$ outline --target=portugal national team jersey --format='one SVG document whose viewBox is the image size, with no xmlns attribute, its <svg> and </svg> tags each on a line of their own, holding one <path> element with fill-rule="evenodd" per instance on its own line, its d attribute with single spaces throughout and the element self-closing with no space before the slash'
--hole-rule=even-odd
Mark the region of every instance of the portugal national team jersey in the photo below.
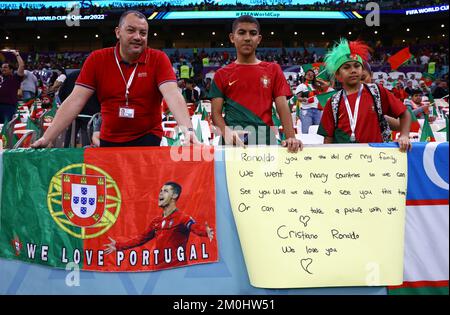
<svg viewBox="0 0 450 315">
<path fill-rule="evenodd" d="M 376 110 L 374 100 L 369 89 L 365 87 L 362 94 L 360 104 L 355 132 L 356 142 L 361 143 L 381 143 L 383 140 Z M 351 134 L 350 120 L 345 106 L 344 97 L 341 97 L 337 117 L 338 122 L 336 127 L 330 98 L 325 107 L 319 127 L 318 134 L 327 137 L 332 137 L 334 143 L 349 143 Z M 379 86 L 382 110 L 383 114 L 396 118 L 407 110 L 401 101 L 383 87 Z M 349 105 L 353 114 L 358 92 L 348 95 Z"/>
<path fill-rule="evenodd" d="M 225 121 L 228 126 L 273 126 L 272 115 L 272 104 L 275 99 L 280 96 L 291 96 L 292 94 L 282 71 L 278 64 L 266 62 L 261 62 L 258 64 L 247 65 L 233 63 L 217 71 L 211 87 L 210 98 L 224 98 Z"/>
<path fill-rule="evenodd" d="M 172 260 L 169 264 L 172 266 L 183 265 L 187 263 L 187 258 L 183 261 L 178 261 L 176 257 L 177 250 L 181 247 L 185 253 L 189 237 L 191 231 L 199 236 L 207 236 L 206 227 L 200 224 L 196 224 L 192 217 L 176 209 L 173 213 L 166 217 L 155 217 L 143 234 L 134 237 L 130 240 L 125 242 L 117 242 L 116 247 L 117 250 L 125 250 L 140 246 L 150 241 L 153 242 L 154 248 L 158 250 L 161 254 L 166 250 L 171 249 Z"/>
</svg>

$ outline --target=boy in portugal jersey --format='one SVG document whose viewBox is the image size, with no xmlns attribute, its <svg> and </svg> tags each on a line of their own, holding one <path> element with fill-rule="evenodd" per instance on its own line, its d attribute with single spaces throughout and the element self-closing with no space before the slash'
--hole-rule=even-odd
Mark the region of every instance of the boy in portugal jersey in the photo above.
<svg viewBox="0 0 450 315">
<path fill-rule="evenodd" d="M 163 215 L 154 218 L 144 233 L 126 241 L 110 239 L 112 243 L 106 244 L 105 254 L 109 254 L 117 250 L 125 250 L 140 246 L 154 239 L 156 249 L 162 251 L 167 249 L 171 249 L 172 253 L 176 253 L 181 247 L 185 253 L 189 237 L 191 231 L 199 236 L 208 237 L 211 242 L 214 236 L 213 229 L 206 224 L 197 224 L 193 218 L 177 208 L 176 203 L 180 196 L 182 190 L 180 185 L 174 182 L 167 182 L 162 187 L 159 194 L 158 205 L 163 211 Z M 187 259 L 180 261 L 173 259 L 169 264 L 172 267 L 187 264 Z"/>
<path fill-rule="evenodd" d="M 324 136 L 324 143 L 378 143 L 391 141 L 391 132 L 385 115 L 395 118 L 399 118 L 399 124 L 400 136 L 397 141 L 401 152 L 404 152 L 411 149 L 411 143 L 409 137 L 409 133 L 411 118 L 409 113 L 401 101 L 383 87 L 375 84 L 366 84 L 362 82 L 363 64 L 368 61 L 369 53 L 369 48 L 363 41 L 352 41 L 342 38 L 325 57 L 326 67 L 330 75 L 334 75 L 337 80 L 341 83 L 343 88 L 331 97 L 326 104 L 317 134 Z"/>
<path fill-rule="evenodd" d="M 210 95 L 212 99 L 212 118 L 215 126 L 219 128 L 226 144 L 244 146 L 246 137 L 251 140 L 248 144 L 276 144 L 272 118 L 272 103 L 275 102 L 276 109 L 280 118 L 286 138 L 282 143 L 291 153 L 302 149 L 302 142 L 296 139 L 291 116 L 286 97 L 291 95 L 290 89 L 279 65 L 274 63 L 260 61 L 256 57 L 256 49 L 261 40 L 259 23 L 253 16 L 243 15 L 233 22 L 232 32 L 229 36 L 231 42 L 236 46 L 237 60 L 216 72 L 211 88 Z M 222 117 L 222 109 L 224 109 L 225 117 Z"/>
</svg>

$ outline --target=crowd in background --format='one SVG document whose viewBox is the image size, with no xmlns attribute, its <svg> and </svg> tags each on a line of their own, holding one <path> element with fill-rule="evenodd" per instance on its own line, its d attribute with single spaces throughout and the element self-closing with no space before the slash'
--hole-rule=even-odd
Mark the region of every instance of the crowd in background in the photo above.
<svg viewBox="0 0 450 315">
<path fill-rule="evenodd" d="M 275 1 L 267 1 L 262 5 L 251 5 L 243 4 L 237 1 L 235 5 L 222 5 L 217 1 L 212 1 L 206 0 L 201 4 L 195 4 L 180 6 L 175 5 L 167 1 L 167 4 L 160 6 L 148 5 L 150 6 L 142 6 L 117 4 L 113 6 L 97 6 L 94 1 L 83 1 L 83 5 L 80 9 L 81 15 L 90 14 L 97 14 L 112 13 L 125 10 L 132 8 L 146 13 L 150 13 L 154 11 L 188 11 L 247 10 L 276 10 L 283 11 L 290 10 L 313 11 L 342 11 L 365 10 L 366 4 L 372 1 L 364 0 L 351 1 L 339 0 L 333 0 L 319 1 L 313 4 L 295 5 L 289 4 L 289 1 L 279 1 L 285 3 L 275 4 L 271 4 Z M 65 4 L 58 8 L 48 8 L 42 7 L 38 0 L 35 5 L 21 5 L 19 10 L 8 8 L 7 7 L 0 10 L 0 15 L 4 16 L 11 15 L 19 16 L 42 15 L 65 15 L 66 11 Z M 382 0 L 377 2 L 383 10 L 395 10 L 416 7 L 422 7 L 438 5 L 442 5 L 443 1 L 435 0 L 416 1 L 394 0 L 384 1 Z"/>
<path fill-rule="evenodd" d="M 80 69 L 89 52 L 71 52 L 61 53 L 53 52 L 51 53 L 31 53 L 25 54 L 24 58 L 26 65 L 26 69 L 30 71 L 37 77 L 39 87 L 45 86 L 50 87 L 54 85 L 60 75 L 72 69 Z M 200 98 L 206 98 L 210 87 L 210 80 L 205 75 L 204 67 L 222 67 L 232 62 L 236 59 L 236 55 L 220 49 L 208 53 L 201 49 L 194 54 L 181 53 L 177 50 L 169 55 L 175 71 L 180 79 L 180 67 L 185 63 L 190 69 L 190 73 L 189 77 L 200 90 Z M 440 44 L 434 45 L 422 45 L 410 48 L 414 56 L 405 66 L 415 66 L 418 72 L 426 72 L 428 63 L 432 62 L 436 62 L 436 79 L 448 80 L 448 70 L 449 62 L 448 58 L 449 50 L 448 45 Z M 271 62 L 275 62 L 283 66 L 300 66 L 306 64 L 319 63 L 323 61 L 323 54 L 318 54 L 305 48 L 301 50 L 284 49 L 278 50 L 265 50 L 257 55 L 260 60 Z M 390 55 L 395 52 L 395 48 L 389 47 L 381 47 L 374 50 L 371 63 L 372 67 L 389 67 L 387 60 Z M 385 81 L 388 85 L 392 82 Z"/>
</svg>

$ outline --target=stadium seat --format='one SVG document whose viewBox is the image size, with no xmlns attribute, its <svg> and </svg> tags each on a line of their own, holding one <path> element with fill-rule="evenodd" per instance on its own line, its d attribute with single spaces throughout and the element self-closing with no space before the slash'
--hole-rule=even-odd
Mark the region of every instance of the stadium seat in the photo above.
<svg viewBox="0 0 450 315">
<path fill-rule="evenodd" d="M 20 116 L 16 114 L 17 115 L 14 115 L 12 119 L 7 123 L 6 128 L 7 146 L 6 148 L 11 149 L 12 147 L 12 140 L 14 129 L 15 124 L 20 121 Z"/>
<path fill-rule="evenodd" d="M 411 78 L 414 74 L 415 80 L 420 80 L 422 77 L 422 73 L 420 72 L 409 72 L 407 73 L 406 74 L 407 78 L 410 79 L 411 79 Z"/>
<path fill-rule="evenodd" d="M 300 119 L 298 119 L 296 124 L 296 128 L 295 126 L 297 133 L 296 131 L 297 136 L 298 134 L 302 134 L 302 126 L 301 126 L 302 124 Z"/>
<path fill-rule="evenodd" d="M 319 126 L 320 125 L 311 125 L 308 130 L 308 134 L 317 134 L 317 133 Z"/>
<path fill-rule="evenodd" d="M 372 76 L 373 79 L 376 80 L 380 79 L 387 80 L 388 78 L 388 74 L 384 72 L 374 72 Z"/>
<path fill-rule="evenodd" d="M 298 75 L 296 72 L 283 72 L 286 79 L 286 80 L 290 77 L 288 76 L 292 76 L 292 79 L 296 80 Z"/>
<path fill-rule="evenodd" d="M 323 136 L 316 134 L 296 134 L 296 137 L 297 139 L 302 141 L 304 145 L 305 144 L 323 144 L 324 138 Z"/>
<path fill-rule="evenodd" d="M 205 110 L 209 113 L 211 113 L 211 102 L 208 100 L 202 100 L 201 103 L 202 107 L 206 109 Z"/>
<path fill-rule="evenodd" d="M 34 130 L 19 129 L 14 131 L 14 135 L 16 135 L 18 139 L 18 141 L 14 144 L 13 149 L 22 148 L 27 148 L 35 141 L 37 134 L 38 133 Z"/>
<path fill-rule="evenodd" d="M 197 107 L 195 103 L 187 103 L 187 106 L 189 114 L 191 117 L 194 113 L 196 108 Z"/>
<path fill-rule="evenodd" d="M 389 77 L 393 79 L 393 80 L 397 80 L 399 77 L 400 76 L 401 76 L 402 74 L 403 78 L 407 78 L 406 77 L 405 73 L 397 71 L 395 72 L 391 72 L 389 73 Z"/>
<path fill-rule="evenodd" d="M 170 131 L 168 130 L 172 131 L 177 125 L 177 122 L 174 120 L 172 121 L 163 121 L 162 124 L 163 131 Z"/>
<path fill-rule="evenodd" d="M 210 78 L 212 81 L 214 78 L 215 72 L 213 71 L 211 72 L 209 72 L 205 74 L 205 79 L 208 78 Z"/>
<path fill-rule="evenodd" d="M 447 140 L 447 136 L 446 132 L 434 132 L 434 134 L 436 142 L 446 142 Z"/>
</svg>

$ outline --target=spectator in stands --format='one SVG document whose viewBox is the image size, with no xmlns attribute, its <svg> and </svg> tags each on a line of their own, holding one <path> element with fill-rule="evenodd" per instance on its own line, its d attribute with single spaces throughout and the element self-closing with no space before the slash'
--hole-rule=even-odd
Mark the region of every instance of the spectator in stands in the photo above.
<svg viewBox="0 0 450 315">
<path fill-rule="evenodd" d="M 425 95 L 429 95 L 431 92 L 430 88 L 425 84 L 425 81 L 421 80 L 419 82 L 419 87 L 418 87 L 422 92 Z"/>
<path fill-rule="evenodd" d="M 429 102 L 428 104 L 424 104 L 422 103 L 423 97 L 423 92 L 419 89 L 418 89 L 413 90 L 413 91 L 410 99 L 406 99 L 404 100 L 404 104 L 409 108 L 410 108 L 417 118 L 423 118 L 423 114 L 428 114 L 429 112 Z"/>
<path fill-rule="evenodd" d="M 20 55 L 18 51 L 13 50 L 9 52 L 11 52 L 15 55 L 18 64 L 18 68 L 16 73 L 14 73 L 14 69 L 12 63 L 3 63 L 1 68 L 0 83 L 0 123 L 3 123 L 7 121 L 10 121 L 16 112 L 17 106 L 17 97 L 18 91 L 20 87 L 21 82 L 24 76 L 24 62 Z"/>
<path fill-rule="evenodd" d="M 411 118 L 405 106 L 382 86 L 372 85 L 367 85 L 361 82 L 363 62 L 367 60 L 369 55 L 368 46 L 360 41 L 349 42 L 344 38 L 329 52 L 325 59 L 326 67 L 330 75 L 335 75 L 338 81 L 342 83 L 343 88 L 329 99 L 323 114 L 318 133 L 324 137 L 324 143 L 357 143 L 386 142 L 390 141 L 391 133 L 384 115 L 388 115 L 394 118 L 400 117 L 400 136 L 398 140 L 401 151 L 409 150 L 411 146 L 409 135 L 409 131 Z"/>
<path fill-rule="evenodd" d="M 186 83 L 184 79 L 179 79 L 177 82 L 177 87 L 179 92 L 182 93 L 183 93 L 184 90 L 186 86 Z"/>
<path fill-rule="evenodd" d="M 396 86 L 392 89 L 392 93 L 399 99 L 402 101 L 403 101 L 410 96 L 408 94 L 403 87 L 403 85 L 401 81 L 397 81 L 397 82 Z"/>
<path fill-rule="evenodd" d="M 75 138 L 76 140 L 76 135 L 80 132 L 81 143 L 83 147 L 89 144 L 89 140 L 87 132 L 87 125 L 90 119 L 95 113 L 100 112 L 100 105 L 95 92 L 88 100 L 78 116 L 75 120 Z M 63 103 L 71 93 L 75 87 L 75 83 L 80 73 L 80 70 L 75 70 L 68 75 L 61 87 L 59 91 L 59 98 Z M 67 148 L 71 146 L 72 127 L 70 126 L 67 131 L 65 136 L 64 147 Z"/>
<path fill-rule="evenodd" d="M 410 79 L 412 81 L 412 85 L 415 90 L 419 85 L 419 83 L 416 79 L 414 74 L 411 74 Z"/>
<path fill-rule="evenodd" d="M 404 75 L 401 74 L 399 75 L 397 81 L 402 83 L 402 86 L 405 86 L 405 80 Z"/>
<path fill-rule="evenodd" d="M 415 89 L 413 85 L 413 81 L 412 80 L 408 80 L 406 84 L 405 92 L 410 96 L 411 96 L 414 90 Z"/>
<path fill-rule="evenodd" d="M 53 93 L 57 94 L 60 88 L 66 79 L 67 78 L 64 67 L 63 69 L 61 66 L 56 72 L 57 75 L 56 79 L 50 87 L 48 91 L 49 94 Z"/>
<path fill-rule="evenodd" d="M 163 97 L 166 101 L 188 143 L 198 143 L 191 122 L 184 99 L 177 89 L 176 78 L 168 57 L 162 52 L 147 47 L 148 24 L 145 15 L 137 11 L 127 11 L 122 14 L 115 32 L 118 42 L 116 46 L 95 51 L 86 59 L 73 91 L 61 106 L 51 125 L 42 137 L 34 143 L 33 147 L 46 147 L 75 119 L 91 96 L 97 91 L 97 96 L 101 104 L 102 121 L 100 142 L 100 146 L 159 146 L 162 137 L 161 116 L 161 101 Z"/>
<path fill-rule="evenodd" d="M 421 65 L 427 65 L 429 63 L 430 59 L 430 57 L 425 54 L 424 54 L 420 57 L 420 61 Z"/>
<path fill-rule="evenodd" d="M 370 65 L 368 62 L 364 62 L 363 67 L 361 81 L 367 84 L 372 83 L 373 79 L 372 80 L 373 74 Z"/>
<path fill-rule="evenodd" d="M 316 73 L 311 68 L 305 72 L 304 82 L 298 86 L 295 92 L 300 101 L 301 106 L 300 117 L 302 129 L 302 134 L 308 134 L 310 126 L 315 125 L 319 125 L 322 115 L 322 108 L 316 95 L 323 94 L 321 93 L 333 91 L 333 89 L 329 87 L 328 83 L 321 79 L 316 77 Z"/>
<path fill-rule="evenodd" d="M 212 81 L 211 78 L 206 78 L 205 81 L 204 85 L 205 93 L 205 97 L 208 98 L 209 98 L 209 97 L 211 86 Z"/>
<path fill-rule="evenodd" d="M 185 80 L 189 79 L 193 76 L 192 69 L 187 63 L 186 61 L 183 61 L 182 64 L 179 69 L 180 78 Z"/>
<path fill-rule="evenodd" d="M 232 32 L 229 36 L 230 40 L 235 46 L 237 54 L 237 60 L 216 72 L 211 89 L 212 105 L 212 118 L 214 123 L 221 131 L 225 144 L 232 144 L 244 147 L 246 141 L 246 137 L 251 139 L 250 144 L 260 143 L 271 144 L 276 144 L 275 136 L 271 128 L 273 124 L 272 115 L 272 103 L 274 102 L 282 124 L 287 140 L 283 141 L 283 145 L 288 147 L 288 151 L 295 152 L 302 149 L 302 142 L 296 139 L 291 116 L 286 97 L 291 95 L 290 88 L 279 65 L 258 60 L 256 56 L 256 49 L 262 38 L 260 34 L 260 24 L 254 17 L 247 15 L 242 15 L 234 21 L 232 27 Z M 236 130 L 231 130 L 229 126 L 253 129 L 251 134 L 240 133 Z M 225 119 L 222 115 L 223 106 L 225 110 Z M 239 136 L 243 134 L 243 140 Z"/>
<path fill-rule="evenodd" d="M 444 80 L 442 80 L 433 92 L 433 98 L 438 99 L 446 97 L 448 97 L 449 93 L 448 86 L 448 81 Z"/>
<path fill-rule="evenodd" d="M 194 84 L 193 80 L 189 79 L 187 80 L 186 81 L 186 87 L 183 91 L 183 95 L 187 103 L 195 103 L 199 101 L 200 100 L 200 96 L 199 92 L 195 89 L 194 88 Z"/>
<path fill-rule="evenodd" d="M 38 81 L 36 77 L 31 71 L 25 70 L 24 71 L 24 77 L 21 83 L 22 97 L 22 99 L 27 100 L 35 97 L 36 95 L 38 85 Z"/>
</svg>

